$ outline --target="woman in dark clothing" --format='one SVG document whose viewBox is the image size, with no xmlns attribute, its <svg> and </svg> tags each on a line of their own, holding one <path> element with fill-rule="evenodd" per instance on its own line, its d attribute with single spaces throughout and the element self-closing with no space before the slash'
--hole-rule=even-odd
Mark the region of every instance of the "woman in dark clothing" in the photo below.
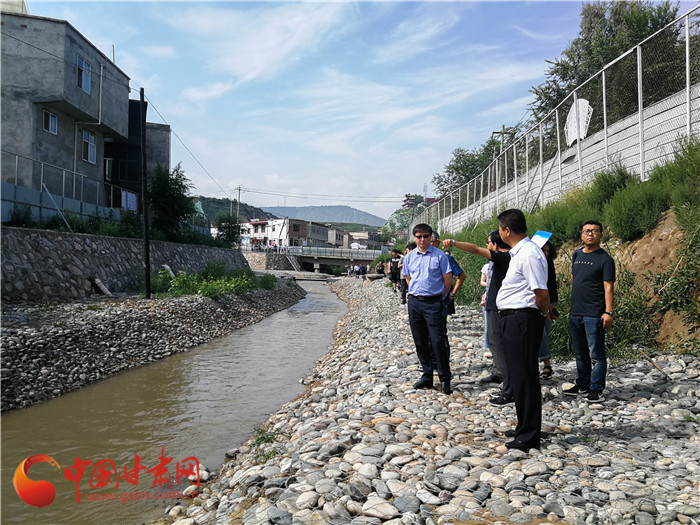
<svg viewBox="0 0 700 525">
<path fill-rule="evenodd" d="M 547 286 L 550 298 L 550 314 L 552 319 L 559 319 L 559 315 L 556 309 L 556 304 L 558 301 L 558 293 L 556 275 L 554 264 L 554 260 L 557 254 L 553 244 L 552 246 L 549 241 L 543 245 L 542 249 L 547 259 L 548 271 L 548 275 Z M 553 374 L 553 370 L 551 364 L 551 350 L 548 342 L 548 338 L 552 328 L 553 320 L 546 319 L 541 343 L 539 353 L 539 358 L 544 364 L 543 370 L 540 377 L 545 380 L 551 378 Z"/>
</svg>

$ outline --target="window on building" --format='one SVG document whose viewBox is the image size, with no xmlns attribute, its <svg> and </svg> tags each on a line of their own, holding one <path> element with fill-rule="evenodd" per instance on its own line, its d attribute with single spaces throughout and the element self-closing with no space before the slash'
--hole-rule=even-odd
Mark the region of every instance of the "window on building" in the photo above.
<svg viewBox="0 0 700 525">
<path fill-rule="evenodd" d="M 48 132 L 57 136 L 58 117 L 48 111 L 44 110 L 43 115 L 43 129 Z"/>
<path fill-rule="evenodd" d="M 84 91 L 89 94 L 91 90 L 91 65 L 80 56 L 77 56 L 77 85 Z"/>
<path fill-rule="evenodd" d="M 95 165 L 96 161 L 96 138 L 94 134 L 87 131 L 83 129 L 82 136 L 82 159 Z"/>
<path fill-rule="evenodd" d="M 105 158 L 104 161 L 104 170 L 105 180 L 110 181 L 112 181 L 114 168 L 114 159 L 110 158 Z"/>
<path fill-rule="evenodd" d="M 300 230 L 300 225 L 298 224 L 294 224 L 293 227 L 293 232 L 299 232 Z"/>
</svg>

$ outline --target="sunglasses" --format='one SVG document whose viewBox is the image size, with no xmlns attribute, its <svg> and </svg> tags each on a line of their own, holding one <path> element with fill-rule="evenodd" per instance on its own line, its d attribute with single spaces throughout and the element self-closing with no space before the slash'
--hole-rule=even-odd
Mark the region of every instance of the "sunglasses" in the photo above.
<svg viewBox="0 0 700 525">
<path fill-rule="evenodd" d="M 426 235 L 417 235 L 416 233 L 415 238 L 419 239 L 423 239 L 431 237 L 431 235 L 430 234 Z"/>
</svg>

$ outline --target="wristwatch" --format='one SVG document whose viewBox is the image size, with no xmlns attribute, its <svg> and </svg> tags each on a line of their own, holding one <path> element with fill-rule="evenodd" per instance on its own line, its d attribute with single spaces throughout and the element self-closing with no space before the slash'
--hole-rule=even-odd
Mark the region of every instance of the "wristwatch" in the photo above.
<svg viewBox="0 0 700 525">
<path fill-rule="evenodd" d="M 605 313 L 605 314 L 610 316 L 613 317 L 613 311 L 609 311 L 608 313 L 607 311 L 603 313 Z"/>
<path fill-rule="evenodd" d="M 450 292 L 449 295 L 450 297 L 454 298 L 455 294 L 452 292 Z"/>
</svg>

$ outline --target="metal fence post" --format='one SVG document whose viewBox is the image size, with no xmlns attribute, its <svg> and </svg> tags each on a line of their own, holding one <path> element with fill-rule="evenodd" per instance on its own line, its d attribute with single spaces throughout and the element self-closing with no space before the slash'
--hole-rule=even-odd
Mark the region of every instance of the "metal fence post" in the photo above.
<svg viewBox="0 0 700 525">
<path fill-rule="evenodd" d="M 690 58 L 690 24 L 689 15 L 685 15 L 685 57 L 686 89 L 686 134 L 689 139 L 691 136 L 691 81 Z"/>
<path fill-rule="evenodd" d="M 640 178 L 642 181 L 646 181 L 645 172 L 644 140 L 643 106 L 643 86 L 642 75 L 643 71 L 642 62 L 642 51 L 641 46 L 637 46 L 637 66 L 638 88 L 639 128 L 639 150 L 640 154 L 639 158 L 640 166 Z"/>
<path fill-rule="evenodd" d="M 529 164 L 529 134 L 526 134 L 525 141 L 525 159 L 526 165 L 525 178 L 526 190 L 525 199 L 527 196 L 527 188 L 529 188 L 530 171 Z"/>
<path fill-rule="evenodd" d="M 539 126 L 539 161 L 540 183 L 540 190 L 539 194 L 542 194 L 544 182 L 543 164 L 544 162 L 543 139 L 543 128 L 541 120 Z M 537 204 L 537 199 L 533 205 L 533 206 Z"/>
<path fill-rule="evenodd" d="M 609 167 L 609 152 L 608 137 L 607 114 L 607 100 L 606 77 L 606 71 L 607 70 L 603 69 L 602 74 L 602 89 L 603 119 L 604 143 L 605 157 L 606 169 L 610 168 Z"/>
<path fill-rule="evenodd" d="M 555 111 L 556 130 L 557 140 L 558 157 L 559 187 L 559 192 L 562 193 L 563 183 L 562 179 L 563 177 L 562 173 L 562 169 L 561 140 L 561 134 L 559 116 L 558 107 Z"/>
<path fill-rule="evenodd" d="M 483 193 L 484 187 L 483 189 L 485 171 L 483 171 L 481 175 L 480 191 L 481 195 L 479 201 L 479 209 L 480 219 L 483 219 L 483 199 L 484 197 Z"/>
<path fill-rule="evenodd" d="M 506 153 L 503 155 L 504 161 L 505 185 L 504 183 L 505 188 L 505 192 L 504 190 L 505 195 L 504 199 L 505 203 L 505 207 L 507 208 L 509 207 L 508 202 L 508 153 L 507 155 L 508 149 L 506 149 Z"/>
<path fill-rule="evenodd" d="M 515 197 L 515 208 L 518 208 L 519 204 L 518 192 L 517 167 L 517 142 L 515 142 L 513 146 L 513 155 L 514 175 Z"/>
<path fill-rule="evenodd" d="M 579 173 L 579 186 L 583 186 L 583 166 L 581 145 L 580 134 L 580 123 L 578 107 L 578 97 L 575 89 L 573 92 L 573 101 L 575 114 L 576 134 L 576 142 L 577 154 Z"/>
</svg>

